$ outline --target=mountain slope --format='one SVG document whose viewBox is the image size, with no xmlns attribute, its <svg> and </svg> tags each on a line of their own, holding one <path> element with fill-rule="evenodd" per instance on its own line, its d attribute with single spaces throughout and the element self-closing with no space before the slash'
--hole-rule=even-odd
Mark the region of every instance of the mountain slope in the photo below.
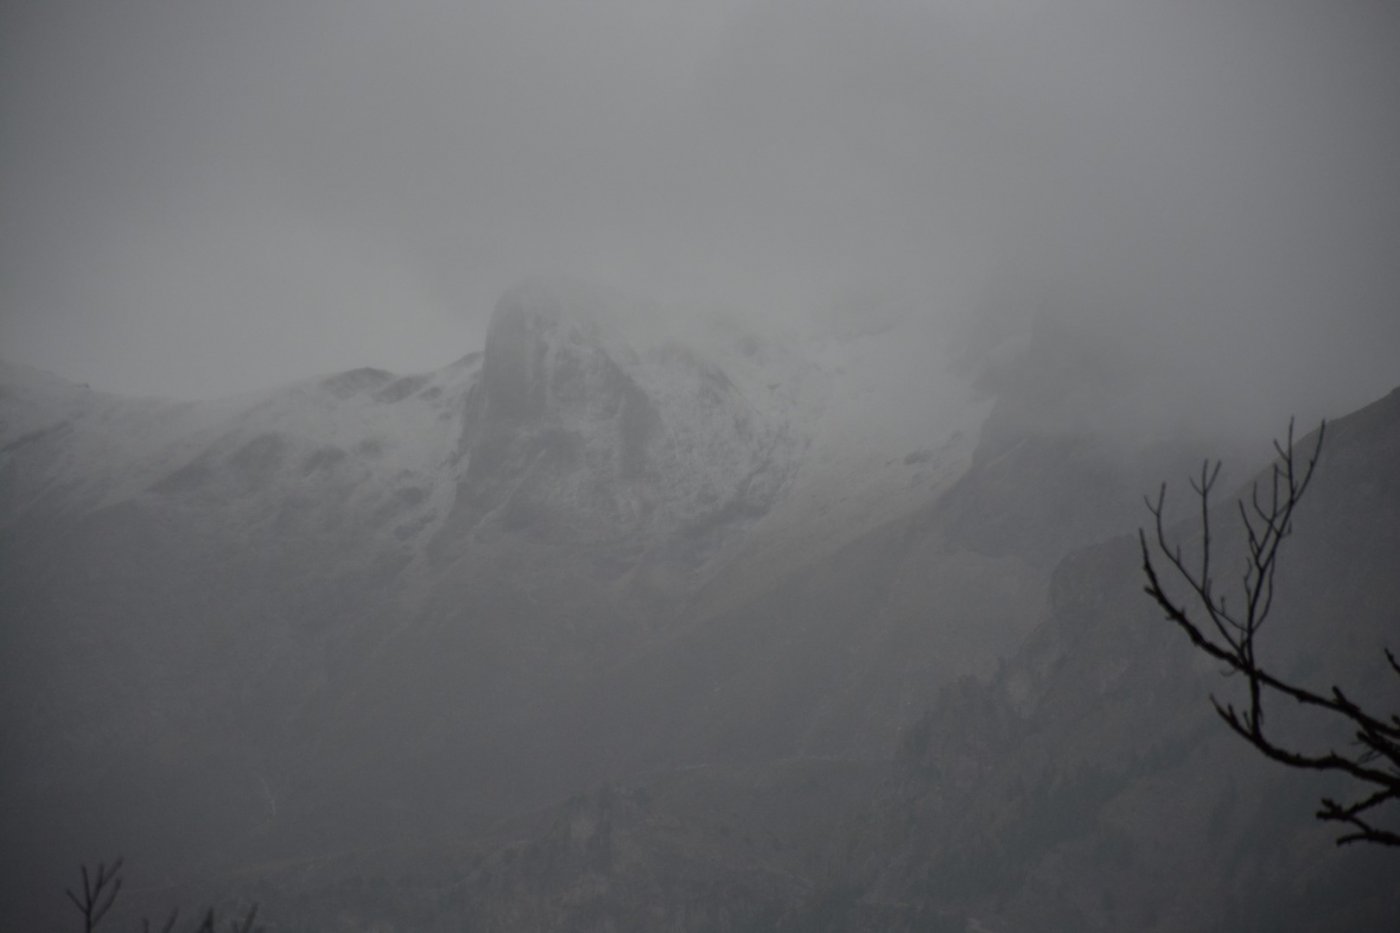
<svg viewBox="0 0 1400 933">
<path fill-rule="evenodd" d="M 1334 830 L 1311 819 L 1318 799 L 1337 785 L 1263 760 L 1219 724 L 1205 699 L 1211 692 L 1228 699 L 1240 689 L 1202 660 L 1142 594 L 1135 540 L 1111 539 L 1066 559 L 1056 570 L 1047 619 L 992 682 L 951 692 L 907 738 L 900 758 L 903 777 L 885 805 L 884 828 L 868 839 L 873 899 L 895 897 L 956 908 L 994 929 L 1336 929 L 1382 929 L 1398 906 L 1387 853 L 1333 847 Z M 1400 496 L 1400 396 L 1398 392 L 1328 427 L 1328 447 L 1286 548 L 1275 614 L 1262 637 L 1271 667 L 1318 687 L 1337 682 L 1387 708 L 1396 690 L 1380 649 L 1397 633 Z M 1316 748 L 1346 737 L 1275 703 L 1276 727 Z M 1231 527 L 1215 543 L 1220 555 L 1241 553 L 1240 533 Z"/>
</svg>

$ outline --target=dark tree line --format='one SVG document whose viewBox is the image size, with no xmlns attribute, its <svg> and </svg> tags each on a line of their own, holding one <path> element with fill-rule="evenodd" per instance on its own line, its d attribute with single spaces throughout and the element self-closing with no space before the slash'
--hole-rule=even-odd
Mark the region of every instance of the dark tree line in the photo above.
<svg viewBox="0 0 1400 933">
<path fill-rule="evenodd" d="M 1291 534 L 1294 511 L 1312 481 L 1323 443 L 1325 424 L 1320 427 L 1307 460 L 1301 463 L 1294 449 L 1292 422 L 1285 443 L 1274 442 L 1277 457 L 1267 480 L 1254 482 L 1249 497 L 1236 503 L 1247 541 L 1248 555 L 1243 576 L 1243 605 L 1234 607 L 1214 587 L 1210 498 L 1221 467 L 1206 460 L 1190 487 L 1199 501 L 1201 548 L 1199 561 L 1184 557 L 1179 543 L 1169 542 L 1164 526 L 1165 483 L 1149 505 L 1155 533 L 1139 530 L 1146 592 L 1198 650 L 1224 665 L 1226 674 L 1244 677 L 1249 699 L 1242 709 L 1211 696 L 1215 710 L 1228 727 L 1269 759 L 1297 769 L 1339 773 L 1351 778 L 1353 789 L 1347 800 L 1324 798 L 1315 816 L 1321 820 L 1344 825 L 1337 845 L 1359 842 L 1400 847 L 1400 835 L 1377 824 L 1380 814 L 1393 814 L 1400 799 L 1400 715 L 1362 708 L 1339 685 L 1318 691 L 1287 680 L 1259 663 L 1256 642 L 1274 604 L 1276 570 L 1281 544 Z M 1285 699 L 1322 712 L 1351 735 L 1345 750 L 1307 751 L 1281 744 L 1266 727 L 1265 699 Z M 1170 574 L 1187 587 L 1189 604 L 1174 601 L 1163 589 L 1154 554 Z M 1387 648 L 1384 653 L 1392 671 L 1400 678 L 1400 662 Z"/>
</svg>

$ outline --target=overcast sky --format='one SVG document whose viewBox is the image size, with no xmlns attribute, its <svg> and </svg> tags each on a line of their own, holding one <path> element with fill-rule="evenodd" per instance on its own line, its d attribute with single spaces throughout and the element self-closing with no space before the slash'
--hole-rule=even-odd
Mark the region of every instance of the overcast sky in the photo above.
<svg viewBox="0 0 1400 933">
<path fill-rule="evenodd" d="M 885 0 L 384 2 L 354 0 L 10 0 L 0 7 L 0 356 L 122 391 L 208 397 L 363 364 L 408 371 L 440 366 L 479 346 L 495 298 L 523 275 L 578 274 L 680 306 L 719 304 L 788 321 L 842 302 L 901 297 L 948 314 L 1006 304 L 1051 305 L 1184 363 L 1183 376 L 1231 367 L 1240 395 L 1289 393 L 1356 405 L 1400 381 L 1400 21 L 1393 0 Z"/>
</svg>

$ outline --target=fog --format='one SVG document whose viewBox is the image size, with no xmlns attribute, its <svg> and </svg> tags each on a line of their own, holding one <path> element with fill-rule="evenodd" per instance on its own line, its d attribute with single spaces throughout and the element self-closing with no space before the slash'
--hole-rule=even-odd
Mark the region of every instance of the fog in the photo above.
<svg viewBox="0 0 1400 933">
<path fill-rule="evenodd" d="M 142 3 L 54 2 L 5 5 L 0 72 L 4 204 L 0 214 L 0 334 L 6 356 L 117 391 L 210 397 L 364 363 L 411 371 L 439 366 L 480 344 L 485 317 L 502 290 L 529 273 L 570 273 L 650 296 L 667 308 L 725 307 L 784 321 L 819 318 L 831 305 L 894 298 L 944 316 L 1010 303 L 1088 314 L 1123 341 L 1152 344 L 1154 358 L 1179 361 L 1181 382 L 1205 378 L 1247 407 L 1281 395 L 1285 410 L 1357 404 L 1389 387 L 1400 350 L 1394 251 L 1400 228 L 1398 19 L 1385 3 L 897 2 L 526 3 Z"/>
<path fill-rule="evenodd" d="M 634 0 L 370 3 L 365 0 L 18 0 L 0 5 L 0 754 L 0 926 L 45 930 L 76 921 L 60 892 L 82 861 L 125 854 L 130 880 L 111 926 L 206 903 L 235 918 L 256 902 L 273 929 L 888 930 L 1378 928 L 1396 915 L 1393 867 L 1313 821 L 1319 796 L 1346 793 L 1257 756 L 1218 722 L 1208 697 L 1237 703 L 1248 678 L 1225 679 L 1142 593 L 1142 492 L 1170 480 L 1167 537 L 1232 581 L 1248 550 L 1225 502 L 1203 548 L 1199 503 L 1178 480 L 1210 454 L 1229 461 L 1214 492 L 1229 497 L 1266 465 L 1288 417 L 1336 419 L 1285 559 L 1262 657 L 1281 679 L 1342 687 L 1389 715 L 1400 499 L 1400 17 L 1390 0 Z M 1356 749 L 1326 722 L 1294 722 L 1280 701 L 1267 722 L 1281 742 Z"/>
</svg>

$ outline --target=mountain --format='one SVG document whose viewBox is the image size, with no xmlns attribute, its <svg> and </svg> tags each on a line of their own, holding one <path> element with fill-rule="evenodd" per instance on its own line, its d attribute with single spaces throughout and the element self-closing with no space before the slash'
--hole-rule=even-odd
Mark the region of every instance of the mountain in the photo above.
<svg viewBox="0 0 1400 933">
<path fill-rule="evenodd" d="M 6 926 L 55 926 L 56 890 L 79 862 L 123 851 L 131 868 L 126 918 L 225 897 L 254 899 L 289 928 L 455 930 L 465 918 L 485 929 L 893 929 L 975 921 L 990 929 L 1041 929 L 1040 911 L 1092 928 L 1185 924 L 1184 900 L 1153 882 L 1226 838 L 1236 854 L 1200 862 L 1201 911 L 1248 911 L 1227 886 L 1341 871 L 1325 856 L 1291 785 L 1215 734 L 1200 701 L 1212 684 L 1138 593 L 1132 541 L 1114 537 L 1141 522 L 1140 492 L 1221 450 L 1218 440 L 1131 418 L 1147 391 L 1109 349 L 1047 321 L 967 370 L 914 322 L 791 343 L 728 322 L 694 321 L 682 337 L 645 326 L 655 309 L 595 286 L 541 279 L 509 291 L 496 306 L 482 350 L 436 372 L 405 376 L 365 368 L 212 403 L 117 398 L 16 366 L 0 365 L 0 679 Z M 1326 543 L 1305 579 L 1378 632 L 1393 555 L 1392 409 L 1340 421 L 1316 494 Z M 1132 849 L 1111 904 L 1088 882 L 1123 845 Z M 1258 864 L 1260 827 L 1298 842 L 1296 856 Z M 1288 805 L 1230 807 L 1254 785 L 1278 790 Z M 1300 600 L 1294 612 L 1299 629 L 1332 603 Z M 1198 775 L 1238 774 L 1231 798 Z M 1378 541 L 1370 553 L 1333 516 Z"/>
<path fill-rule="evenodd" d="M 483 350 L 437 372 L 406 376 L 365 368 L 209 404 L 118 398 L 17 366 L 0 367 L 0 611 L 6 620 L 3 670 L 6 830 L 16 840 L 6 875 L 21 892 L 98 851 L 121 849 L 154 877 L 179 877 L 254 859 L 299 856 L 429 834 L 473 832 L 498 818 L 635 770 L 739 755 L 737 740 L 690 747 L 666 729 L 713 688 L 707 679 L 656 685 L 652 656 L 688 668 L 683 646 L 717 616 L 733 617 L 772 586 L 947 485 L 971 445 L 964 414 L 905 433 L 899 420 L 862 418 L 892 391 L 874 366 L 848 376 L 820 354 L 801 355 L 729 325 L 697 341 L 624 338 L 617 295 L 575 283 L 535 281 L 505 294 L 494 313 Z M 853 354 L 884 352 L 868 338 Z M 852 449 L 850 434 L 882 442 Z"/>
</svg>

